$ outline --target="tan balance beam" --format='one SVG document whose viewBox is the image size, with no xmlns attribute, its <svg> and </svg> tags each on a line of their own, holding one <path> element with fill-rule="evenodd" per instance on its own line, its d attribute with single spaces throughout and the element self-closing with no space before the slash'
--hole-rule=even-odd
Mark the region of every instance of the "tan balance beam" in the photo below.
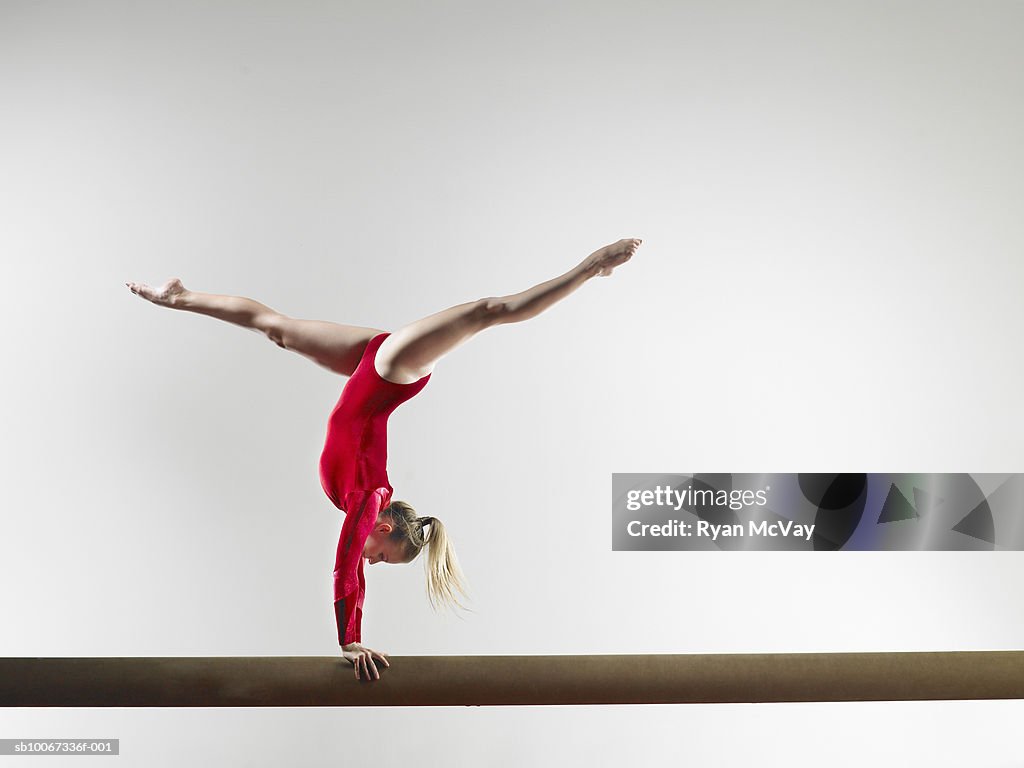
<svg viewBox="0 0 1024 768">
<path fill-rule="evenodd" d="M 356 682 L 351 665 L 335 657 L 0 658 L 0 707 L 155 707 L 556 705 L 944 700 L 1024 698 L 1024 651 L 952 652 L 641 655 L 576 656 L 448 656 L 394 657 L 378 682 Z"/>
</svg>

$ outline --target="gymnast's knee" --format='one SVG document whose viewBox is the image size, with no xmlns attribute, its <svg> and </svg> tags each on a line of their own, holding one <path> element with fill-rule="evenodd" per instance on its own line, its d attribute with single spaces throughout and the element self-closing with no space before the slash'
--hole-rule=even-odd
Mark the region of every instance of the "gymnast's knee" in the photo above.
<svg viewBox="0 0 1024 768">
<path fill-rule="evenodd" d="M 488 297 L 477 300 L 474 305 L 473 311 L 474 316 L 484 327 L 506 321 L 509 317 L 511 312 L 509 304 L 505 298 L 495 297 Z"/>
<path fill-rule="evenodd" d="M 253 323 L 254 329 L 263 334 L 278 346 L 284 349 L 287 348 L 284 341 L 285 333 L 285 323 L 287 318 L 278 313 L 268 313 L 257 317 Z"/>
</svg>

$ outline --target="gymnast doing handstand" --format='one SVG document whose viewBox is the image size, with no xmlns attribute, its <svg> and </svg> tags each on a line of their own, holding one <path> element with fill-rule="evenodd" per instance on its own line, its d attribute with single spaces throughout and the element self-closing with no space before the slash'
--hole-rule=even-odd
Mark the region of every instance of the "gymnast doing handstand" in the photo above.
<svg viewBox="0 0 1024 768">
<path fill-rule="evenodd" d="M 157 305 L 204 314 L 262 333 L 284 349 L 295 351 L 331 371 L 349 377 L 328 420 L 326 439 L 319 465 L 320 483 L 333 504 L 345 514 L 337 551 L 334 573 L 335 614 L 343 657 L 354 665 L 356 679 L 379 679 L 375 661 L 389 667 L 387 655 L 362 645 L 360 631 L 365 585 L 362 562 L 409 563 L 427 548 L 427 592 L 432 604 L 457 604 L 457 593 L 464 592 L 460 571 L 444 527 L 436 517 L 419 517 L 407 503 L 393 500 L 386 470 L 388 417 L 397 407 L 424 389 L 438 360 L 482 330 L 500 324 L 513 323 L 532 318 L 575 291 L 592 276 L 606 276 L 633 256 L 642 240 L 624 239 L 595 251 L 567 273 L 516 294 L 457 305 L 404 326 L 396 332 L 288 317 L 250 298 L 201 293 L 186 289 L 177 277 L 157 288 L 134 282 L 125 283 L 131 291 Z"/>
</svg>

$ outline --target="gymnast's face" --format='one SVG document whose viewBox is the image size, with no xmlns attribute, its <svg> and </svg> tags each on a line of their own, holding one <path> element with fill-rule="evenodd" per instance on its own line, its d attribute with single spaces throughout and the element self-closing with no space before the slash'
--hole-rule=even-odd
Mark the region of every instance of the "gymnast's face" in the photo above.
<svg viewBox="0 0 1024 768">
<path fill-rule="evenodd" d="M 380 522 L 375 527 L 373 531 L 367 539 L 362 554 L 371 565 L 380 562 L 396 564 L 403 562 L 405 552 L 401 544 L 392 540 L 390 536 L 394 528 L 389 522 Z"/>
</svg>

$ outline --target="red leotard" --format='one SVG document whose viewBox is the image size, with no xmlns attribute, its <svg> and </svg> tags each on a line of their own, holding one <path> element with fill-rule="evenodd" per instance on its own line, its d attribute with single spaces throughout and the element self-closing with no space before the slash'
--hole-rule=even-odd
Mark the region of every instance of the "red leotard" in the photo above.
<svg viewBox="0 0 1024 768">
<path fill-rule="evenodd" d="M 374 362 L 377 351 L 389 334 L 383 332 L 369 341 L 357 367 L 345 385 L 328 422 L 326 439 L 319 466 L 321 485 L 333 504 L 346 514 L 338 545 L 334 574 L 334 595 L 339 641 L 342 645 L 360 641 L 360 627 L 365 586 L 362 551 L 380 513 L 389 503 L 393 491 L 386 472 L 387 452 L 387 419 L 400 404 L 413 397 L 425 387 L 430 374 L 411 384 L 399 384 L 385 380 L 377 373 Z"/>
</svg>

